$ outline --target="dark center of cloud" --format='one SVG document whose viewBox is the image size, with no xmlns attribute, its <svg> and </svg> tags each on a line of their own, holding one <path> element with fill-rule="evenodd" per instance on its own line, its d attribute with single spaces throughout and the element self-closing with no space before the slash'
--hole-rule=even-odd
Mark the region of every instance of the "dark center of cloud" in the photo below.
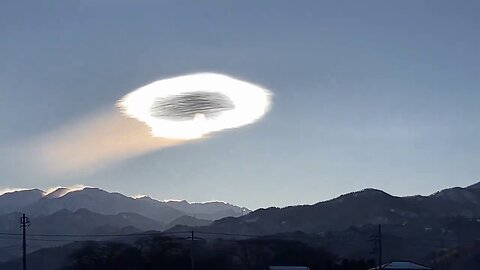
<svg viewBox="0 0 480 270">
<path fill-rule="evenodd" d="M 223 112 L 234 109 L 235 107 L 233 103 L 229 97 L 219 92 L 195 91 L 197 92 L 188 92 L 164 98 L 157 98 L 154 102 L 151 108 L 151 113 L 154 117 L 166 120 L 183 121 L 191 120 L 198 114 L 203 114 L 206 119 L 214 118 Z"/>
</svg>

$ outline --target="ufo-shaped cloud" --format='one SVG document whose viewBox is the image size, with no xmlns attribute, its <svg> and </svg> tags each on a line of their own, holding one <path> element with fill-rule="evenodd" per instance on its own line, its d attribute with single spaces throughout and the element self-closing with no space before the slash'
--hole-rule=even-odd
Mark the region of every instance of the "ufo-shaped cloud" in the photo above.
<svg viewBox="0 0 480 270">
<path fill-rule="evenodd" d="M 270 106 L 270 91 L 249 83 L 223 75 L 210 73 L 203 73 L 172 78 L 157 81 L 142 87 L 128 94 L 119 101 L 118 105 L 124 114 L 143 122 L 150 126 L 153 136 L 158 137 L 181 139 L 194 139 L 199 138 L 209 133 L 231 128 L 235 128 L 252 123 L 261 118 L 268 110 Z"/>
</svg>

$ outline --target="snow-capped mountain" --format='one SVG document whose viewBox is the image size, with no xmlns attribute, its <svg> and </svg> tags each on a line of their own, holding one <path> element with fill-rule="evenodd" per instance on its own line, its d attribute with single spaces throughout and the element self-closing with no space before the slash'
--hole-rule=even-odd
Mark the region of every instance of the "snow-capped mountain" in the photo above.
<svg viewBox="0 0 480 270">
<path fill-rule="evenodd" d="M 230 216 L 237 217 L 249 212 L 248 209 L 222 202 L 190 203 L 186 201 L 180 201 L 176 202 L 170 201 L 159 201 L 146 196 L 137 198 L 133 198 L 116 192 L 110 192 L 97 188 L 77 186 L 73 188 L 60 187 L 49 192 L 45 192 L 39 189 L 15 191 L 0 195 L 0 214 L 4 214 L 12 212 L 24 212 L 32 217 L 43 215 L 49 215 L 64 209 L 71 211 L 76 211 L 80 209 L 87 209 L 96 213 L 108 215 L 115 215 L 121 213 L 135 213 L 155 220 L 161 222 L 168 223 L 182 216 L 187 215 L 201 219 L 214 220 Z"/>
</svg>

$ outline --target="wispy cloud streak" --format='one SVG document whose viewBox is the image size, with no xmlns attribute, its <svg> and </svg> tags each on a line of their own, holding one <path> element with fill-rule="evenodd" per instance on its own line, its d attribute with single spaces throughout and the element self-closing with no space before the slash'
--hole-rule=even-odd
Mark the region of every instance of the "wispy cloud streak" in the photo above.
<svg viewBox="0 0 480 270">
<path fill-rule="evenodd" d="M 92 170 L 114 162 L 130 158 L 153 151 L 183 143 L 183 140 L 162 138 L 153 138 L 148 127 L 144 124 L 134 119 L 122 116 L 118 111 L 112 108 L 111 110 L 102 111 L 51 132 L 35 140 L 29 148 L 33 151 L 33 163 L 37 169 L 46 171 L 49 175 L 59 175 Z"/>
</svg>

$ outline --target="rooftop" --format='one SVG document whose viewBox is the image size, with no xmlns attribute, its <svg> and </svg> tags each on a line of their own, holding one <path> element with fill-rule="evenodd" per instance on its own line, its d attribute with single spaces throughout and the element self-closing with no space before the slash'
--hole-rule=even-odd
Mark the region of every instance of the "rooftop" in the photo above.
<svg viewBox="0 0 480 270">
<path fill-rule="evenodd" d="M 407 261 L 395 261 L 382 265 L 381 269 L 402 269 L 417 270 L 421 269 L 424 270 L 433 269 L 428 267 L 411 262 Z M 379 269 L 378 267 L 374 267 L 376 268 L 372 268 L 369 270 Z"/>
</svg>

